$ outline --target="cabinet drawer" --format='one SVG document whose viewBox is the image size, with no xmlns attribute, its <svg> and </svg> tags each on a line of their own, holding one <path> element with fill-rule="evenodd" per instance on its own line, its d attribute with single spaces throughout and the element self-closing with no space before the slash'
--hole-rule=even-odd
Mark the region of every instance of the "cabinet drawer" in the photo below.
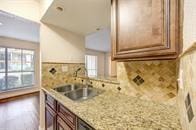
<svg viewBox="0 0 196 130">
<path fill-rule="evenodd" d="M 76 129 L 72 127 L 65 122 L 58 116 L 57 117 L 57 130 L 74 130 Z"/>
<path fill-rule="evenodd" d="M 53 97 L 47 94 L 46 95 L 45 97 L 47 98 L 45 99 L 47 104 L 54 110 L 56 111 L 57 102 L 56 101 Z"/>
<path fill-rule="evenodd" d="M 58 104 L 57 111 L 58 115 L 64 120 L 70 122 L 74 127 L 76 123 L 76 116 L 62 105 L 60 104 Z"/>
</svg>

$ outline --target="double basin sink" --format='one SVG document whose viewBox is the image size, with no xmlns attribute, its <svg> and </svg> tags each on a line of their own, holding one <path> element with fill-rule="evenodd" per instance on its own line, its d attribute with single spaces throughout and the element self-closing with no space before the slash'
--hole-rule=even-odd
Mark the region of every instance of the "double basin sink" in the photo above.
<svg viewBox="0 0 196 130">
<path fill-rule="evenodd" d="M 86 87 L 85 85 L 79 84 L 68 84 L 55 88 L 54 89 L 54 90 L 60 93 L 74 101 L 80 101 L 90 99 L 100 94 L 100 93 L 104 91 L 102 91 L 98 89 L 94 88 L 91 86 Z"/>
</svg>

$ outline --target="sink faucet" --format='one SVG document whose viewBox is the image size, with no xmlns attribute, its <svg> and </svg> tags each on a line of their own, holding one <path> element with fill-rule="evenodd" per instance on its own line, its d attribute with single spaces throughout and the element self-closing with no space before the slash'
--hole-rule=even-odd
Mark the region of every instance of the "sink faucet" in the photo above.
<svg viewBox="0 0 196 130">
<path fill-rule="evenodd" d="M 87 67 L 81 67 L 77 69 L 74 73 L 74 77 L 77 77 L 78 76 L 78 72 L 82 70 L 82 68 L 85 70 L 85 76 L 86 78 L 85 83 L 86 83 L 85 87 L 88 87 L 90 84 L 90 79 L 88 75 L 88 70 L 85 68 Z"/>
</svg>

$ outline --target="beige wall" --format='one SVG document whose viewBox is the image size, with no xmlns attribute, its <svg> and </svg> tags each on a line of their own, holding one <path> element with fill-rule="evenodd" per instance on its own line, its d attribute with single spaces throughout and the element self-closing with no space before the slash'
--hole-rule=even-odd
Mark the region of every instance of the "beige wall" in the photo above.
<svg viewBox="0 0 196 130">
<path fill-rule="evenodd" d="M 85 49 L 84 45 L 85 41 L 84 42 L 84 37 L 67 31 L 63 29 L 51 25 L 45 24 L 41 24 L 40 33 L 40 42 L 42 57 L 42 62 L 49 62 L 68 63 L 84 63 L 84 57 Z"/>
<path fill-rule="evenodd" d="M 41 21 L 40 20 L 40 4 L 39 0 L 0 0 L 0 10 L 2 10 L 15 15 L 18 16 L 37 22 Z M 25 48 L 32 47 L 37 51 L 36 55 L 38 55 L 35 57 L 40 57 L 39 44 L 37 44 L 29 42 L 18 40 L 6 38 L 1 38 L 0 45 L 5 46 L 13 46 L 21 48 Z M 36 67 L 39 74 L 35 74 L 37 75 L 37 84 L 34 86 L 38 86 L 28 89 L 24 89 L 15 91 L 11 91 L 3 93 L 1 93 L 0 98 L 5 98 L 20 95 L 33 92 L 39 90 L 40 82 L 40 64 L 38 63 Z M 39 58 L 36 59 L 39 60 Z"/>
<path fill-rule="evenodd" d="M 108 53 L 106 55 L 106 65 L 108 69 L 107 71 L 109 72 L 107 72 L 108 76 L 112 77 L 116 77 L 117 75 L 117 62 L 116 61 L 112 61 L 111 59 L 111 55 L 112 54 Z"/>
<path fill-rule="evenodd" d="M 183 23 L 184 21 L 183 28 L 183 50 L 185 50 L 189 47 L 190 47 L 191 44 L 196 41 L 196 0 L 184 0 L 184 19 Z"/>
<path fill-rule="evenodd" d="M 190 94 L 191 102 L 193 110 L 193 114 L 196 116 L 196 66 L 195 68 L 196 62 L 196 50 L 194 50 L 186 54 L 182 57 L 180 59 L 180 68 L 179 73 L 180 71 L 179 78 L 179 86 L 178 101 L 181 117 L 181 122 L 184 130 L 196 130 L 196 117 L 193 118 L 193 119 L 190 123 L 188 120 L 187 111 L 185 107 L 185 99 L 188 93 Z M 196 42 L 196 1 L 194 0 L 184 0 L 184 14 L 183 33 L 183 49 L 184 51 L 194 43 L 192 42 Z"/>
<path fill-rule="evenodd" d="M 32 89 L 37 90 L 40 86 L 40 62 L 39 43 L 30 42 L 28 41 L 24 41 L 16 39 L 9 38 L 3 37 L 0 36 L 0 46 L 3 47 L 7 47 L 29 49 L 33 49 L 35 52 L 35 62 L 36 60 L 35 68 L 36 82 Z M 27 92 L 28 91 L 21 92 L 17 91 L 13 93 L 1 93 L 0 95 L 0 99 L 3 98 L 10 97 L 8 96 L 13 96 Z M 30 90 L 31 93 L 34 90 Z"/>
<path fill-rule="evenodd" d="M 68 63 L 84 63 L 85 45 L 85 40 L 84 36 L 78 35 L 61 28 L 51 25 L 43 23 L 42 22 L 40 29 L 40 42 L 41 48 L 42 62 L 49 62 Z M 41 16 L 43 16 L 46 11 L 47 11 L 48 7 L 52 4 L 53 0 L 41 0 L 40 4 L 41 10 Z"/>
<path fill-rule="evenodd" d="M 41 17 L 42 17 L 50 6 L 53 2 L 55 0 L 40 0 L 40 8 L 41 14 L 40 12 Z"/>
<path fill-rule="evenodd" d="M 53 26 L 42 24 L 40 28 L 40 42 L 42 54 L 42 61 L 45 62 L 51 62 L 80 63 L 84 62 L 84 37 L 80 36 L 74 34 Z M 44 13 L 53 1 L 54 0 L 4 0 L 0 0 L 0 9 L 7 12 L 20 16 L 33 21 L 40 22 L 40 15 L 43 15 Z"/>
<path fill-rule="evenodd" d="M 0 10 L 2 10 L 13 14 L 18 16 L 23 17 L 30 20 L 34 21 L 39 22 L 40 18 L 40 4 L 39 0 L 0 0 Z"/>
</svg>

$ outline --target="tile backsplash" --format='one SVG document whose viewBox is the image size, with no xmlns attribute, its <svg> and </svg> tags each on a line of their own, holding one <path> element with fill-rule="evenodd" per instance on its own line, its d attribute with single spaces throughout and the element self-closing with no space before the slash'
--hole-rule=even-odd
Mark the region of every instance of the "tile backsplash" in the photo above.
<svg viewBox="0 0 196 130">
<path fill-rule="evenodd" d="M 142 99 L 156 101 L 172 105 L 176 103 L 176 95 L 177 91 L 176 78 L 176 61 L 136 61 L 134 62 L 121 62 L 117 63 L 117 74 L 118 82 L 121 84 L 117 84 L 105 83 L 103 89 L 108 89 L 116 91 L 122 93 L 126 94 L 126 95 L 138 97 Z M 43 87 L 50 86 L 57 86 L 62 85 L 68 82 L 74 82 L 72 77 L 77 69 L 84 66 L 84 64 L 80 64 L 46 63 L 42 63 L 42 85 Z M 93 84 L 102 88 L 102 81 L 91 80 Z M 80 76 L 84 76 L 84 72 L 82 71 L 77 75 Z M 63 68 L 67 68 L 67 70 L 63 72 Z"/>
<path fill-rule="evenodd" d="M 176 82 L 177 78 L 176 67 L 176 61 L 135 61 L 131 62 L 119 62 L 117 65 L 117 74 L 118 80 L 122 89 L 121 91 L 128 95 L 139 97 L 142 99 L 149 100 L 157 101 L 168 104 L 172 105 L 176 103 L 177 86 Z"/>
<path fill-rule="evenodd" d="M 180 71 L 182 71 L 181 76 L 181 82 L 179 85 L 178 100 L 177 99 L 179 107 L 181 116 L 181 122 L 184 130 L 195 130 L 196 126 L 196 119 L 194 115 L 196 114 L 196 66 L 195 68 L 196 62 L 196 50 L 194 50 L 181 57 L 180 62 Z"/>
<path fill-rule="evenodd" d="M 84 64 L 80 63 L 42 63 L 42 85 L 43 87 L 50 86 L 56 86 L 64 84 L 68 81 L 70 77 L 74 75 L 74 73 L 78 68 L 83 67 L 84 67 Z M 81 71 L 77 74 L 81 76 L 85 75 L 84 74 L 84 71 Z M 66 71 L 65 69 L 66 67 Z"/>
</svg>

